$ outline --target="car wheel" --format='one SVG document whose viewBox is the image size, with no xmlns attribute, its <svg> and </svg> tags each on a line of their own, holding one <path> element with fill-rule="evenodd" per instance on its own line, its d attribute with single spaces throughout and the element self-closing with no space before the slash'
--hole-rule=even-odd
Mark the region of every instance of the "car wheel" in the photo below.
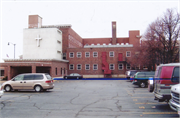
<svg viewBox="0 0 180 118">
<path fill-rule="evenodd" d="M 40 85 L 36 85 L 34 88 L 36 92 L 40 92 L 42 89 L 42 87 Z"/>
<path fill-rule="evenodd" d="M 10 85 L 6 85 L 5 88 L 4 88 L 6 92 L 10 92 L 12 89 Z"/>
<path fill-rule="evenodd" d="M 140 85 L 141 88 L 145 88 L 146 86 L 145 82 L 141 82 Z"/>
</svg>

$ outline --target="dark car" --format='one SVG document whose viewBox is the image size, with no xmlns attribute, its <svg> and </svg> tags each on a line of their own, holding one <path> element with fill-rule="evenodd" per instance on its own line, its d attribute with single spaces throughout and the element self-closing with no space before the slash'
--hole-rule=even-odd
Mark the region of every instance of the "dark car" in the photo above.
<svg viewBox="0 0 180 118">
<path fill-rule="evenodd" d="M 69 75 L 64 76 L 64 79 L 82 79 L 83 77 L 83 76 L 77 73 L 72 73 Z"/>
<path fill-rule="evenodd" d="M 155 73 L 154 71 L 148 71 L 150 72 L 146 71 L 148 72 L 138 72 L 134 75 L 133 82 L 132 83 L 136 85 L 140 85 L 138 86 L 144 88 L 148 85 L 148 81 L 150 77 L 154 77 Z"/>
<path fill-rule="evenodd" d="M 133 74 L 135 74 L 139 71 L 137 70 L 128 70 L 128 72 L 127 70 L 125 74 L 128 81 L 129 80 L 131 80 L 129 79 L 135 75 Z"/>
</svg>

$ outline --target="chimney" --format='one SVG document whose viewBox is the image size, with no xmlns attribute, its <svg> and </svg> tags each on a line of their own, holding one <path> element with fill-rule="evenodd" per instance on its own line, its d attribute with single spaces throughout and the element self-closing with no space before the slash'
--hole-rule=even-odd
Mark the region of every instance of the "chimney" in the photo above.
<svg viewBox="0 0 180 118">
<path fill-rule="evenodd" d="M 117 41 L 116 36 L 116 22 L 114 20 L 112 23 L 112 45 L 116 45 Z"/>
<path fill-rule="evenodd" d="M 29 22 L 28 27 L 31 28 L 41 28 L 42 24 L 42 18 L 38 15 L 29 15 Z"/>
</svg>

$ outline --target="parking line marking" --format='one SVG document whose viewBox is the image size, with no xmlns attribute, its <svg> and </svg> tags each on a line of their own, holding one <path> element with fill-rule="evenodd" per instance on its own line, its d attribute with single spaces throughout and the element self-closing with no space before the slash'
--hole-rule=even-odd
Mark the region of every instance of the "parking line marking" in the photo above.
<svg viewBox="0 0 180 118">
<path fill-rule="evenodd" d="M 133 98 L 155 98 L 153 97 L 130 97 Z"/>
<path fill-rule="evenodd" d="M 7 102 L 13 102 L 15 100 L 0 100 L 2 102 L 6 101 Z"/>
<path fill-rule="evenodd" d="M 139 109 L 146 109 L 144 108 L 146 107 L 143 106 L 139 107 Z"/>
<path fill-rule="evenodd" d="M 143 112 L 143 114 L 157 114 L 155 115 L 160 114 L 177 114 L 177 112 Z"/>
<path fill-rule="evenodd" d="M 166 103 L 134 103 L 137 104 L 168 104 Z"/>
<path fill-rule="evenodd" d="M 139 93 L 134 93 L 137 94 L 152 94 L 147 92 L 145 93 L 141 93 L 143 92 Z"/>
<path fill-rule="evenodd" d="M 137 99 L 133 99 L 133 101 L 137 101 Z"/>
</svg>

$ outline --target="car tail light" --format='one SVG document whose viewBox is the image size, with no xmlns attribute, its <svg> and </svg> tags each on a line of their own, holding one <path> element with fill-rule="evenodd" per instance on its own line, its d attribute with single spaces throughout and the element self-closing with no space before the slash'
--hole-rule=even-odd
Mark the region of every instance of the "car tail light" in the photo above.
<svg viewBox="0 0 180 118">
<path fill-rule="evenodd" d="M 48 80 L 44 83 L 53 83 L 53 80 Z"/>
<path fill-rule="evenodd" d="M 0 89 L 1 91 L 3 87 L 1 85 Z"/>
</svg>

